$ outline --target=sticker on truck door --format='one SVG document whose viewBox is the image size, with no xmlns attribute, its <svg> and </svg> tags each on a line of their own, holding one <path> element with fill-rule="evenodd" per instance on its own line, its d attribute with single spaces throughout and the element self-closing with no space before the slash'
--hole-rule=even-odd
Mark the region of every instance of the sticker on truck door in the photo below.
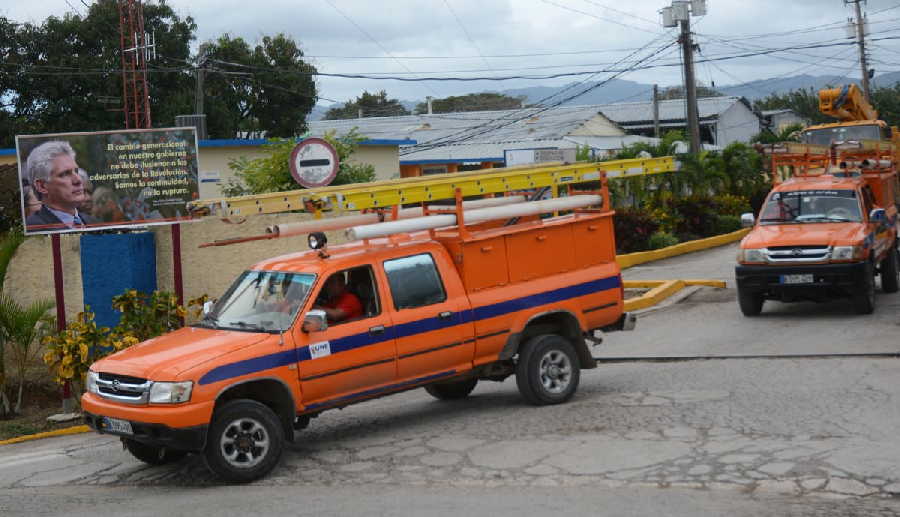
<svg viewBox="0 0 900 517">
<path fill-rule="evenodd" d="M 330 345 L 330 341 L 324 341 L 322 342 L 314 343 L 309 345 L 309 349 L 311 358 L 315 359 L 331 355 Z"/>
</svg>

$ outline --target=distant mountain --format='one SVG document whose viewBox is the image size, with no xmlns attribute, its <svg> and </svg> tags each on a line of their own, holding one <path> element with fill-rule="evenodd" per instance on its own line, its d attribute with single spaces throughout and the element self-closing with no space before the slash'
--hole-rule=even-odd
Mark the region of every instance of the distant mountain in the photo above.
<svg viewBox="0 0 900 517">
<path fill-rule="evenodd" d="M 608 104 L 612 103 L 650 101 L 652 84 L 614 79 L 599 87 L 597 82 L 573 86 L 577 83 L 556 87 L 539 86 L 501 90 L 495 92 L 511 96 L 524 96 L 527 104 L 548 103 L 556 102 L 579 92 L 590 90 L 583 94 L 562 104 L 564 105 Z M 764 79 L 741 84 L 716 86 L 715 89 L 725 95 L 746 97 L 750 101 L 766 97 L 775 93 L 781 94 L 798 89 L 809 89 L 818 90 L 825 87 L 836 86 L 850 82 L 858 82 L 858 80 L 839 76 L 816 76 L 803 74 L 801 75 Z M 893 72 L 876 76 L 872 81 L 874 87 L 891 87 L 900 81 L 900 72 Z M 343 102 L 325 107 L 315 106 L 308 120 L 321 120 L 328 108 L 342 106 Z M 419 101 L 400 101 L 403 105 L 412 112 Z"/>
</svg>

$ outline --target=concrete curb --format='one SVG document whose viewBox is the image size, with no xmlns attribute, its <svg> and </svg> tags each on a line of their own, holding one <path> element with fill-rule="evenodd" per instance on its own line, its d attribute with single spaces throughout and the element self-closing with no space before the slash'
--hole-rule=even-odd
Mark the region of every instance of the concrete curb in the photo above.
<svg viewBox="0 0 900 517">
<path fill-rule="evenodd" d="M 648 251 L 625 254 L 616 256 L 616 260 L 619 264 L 621 269 L 625 269 L 640 264 L 672 257 L 692 252 L 703 250 L 741 240 L 751 230 L 748 228 L 717 236 L 681 243 L 661 249 Z"/>
<path fill-rule="evenodd" d="M 615 258 L 622 269 L 648 262 L 723 245 L 739 240 L 748 233 L 750 229 L 745 229 L 718 236 L 682 243 L 657 250 L 620 255 Z M 624 307 L 626 311 L 635 311 L 648 308 L 659 303 L 687 286 L 694 286 L 701 285 L 724 288 L 726 282 L 714 280 L 671 280 L 667 281 L 623 281 L 624 288 L 651 288 L 641 297 L 624 301 Z M 88 426 L 82 425 L 52 431 L 22 436 L 6 440 L 0 440 L 0 446 L 7 445 L 45 438 L 84 433 L 91 430 Z"/>
<path fill-rule="evenodd" d="M 639 297 L 624 301 L 624 310 L 630 312 L 641 310 L 655 305 L 668 298 L 687 286 L 706 286 L 718 288 L 726 288 L 726 282 L 719 280 L 689 279 L 691 280 L 678 280 L 656 281 L 645 280 L 641 281 L 624 281 L 622 285 L 626 288 L 650 288 L 650 291 Z"/>
<path fill-rule="evenodd" d="M 33 440 L 52 437 L 84 433 L 90 431 L 89 427 L 85 425 L 80 425 L 67 428 L 51 431 L 22 436 L 10 439 L 0 441 L 0 446 L 13 444 Z"/>
</svg>

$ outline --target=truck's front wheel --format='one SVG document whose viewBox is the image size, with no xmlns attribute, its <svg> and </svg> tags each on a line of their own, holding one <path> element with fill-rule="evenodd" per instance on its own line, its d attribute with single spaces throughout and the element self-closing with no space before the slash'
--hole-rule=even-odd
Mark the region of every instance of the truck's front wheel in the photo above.
<svg viewBox="0 0 900 517">
<path fill-rule="evenodd" d="M 215 412 L 207 440 L 205 455 L 207 465 L 217 475 L 227 481 L 240 483 L 252 481 L 269 473 L 277 464 L 282 454 L 284 439 L 284 430 L 275 413 L 266 406 L 256 401 L 245 399 L 229 401 Z"/>
<path fill-rule="evenodd" d="M 762 293 L 753 292 L 739 287 L 738 290 L 738 298 L 740 309 L 744 316 L 756 316 L 760 314 L 764 303 L 764 298 Z"/>
<path fill-rule="evenodd" d="M 123 441 L 126 449 L 137 459 L 145 463 L 152 465 L 165 465 L 179 460 L 184 457 L 188 452 L 175 450 L 160 446 L 147 444 L 130 439 L 124 438 Z"/>
<path fill-rule="evenodd" d="M 896 243 L 890 250 L 880 265 L 880 271 L 882 290 L 886 293 L 892 293 L 897 292 L 900 287 L 900 267 Z"/>
<path fill-rule="evenodd" d="M 573 347 L 569 341 L 559 335 L 547 334 L 531 338 L 521 348 L 516 366 L 516 379 L 518 388 L 522 396 L 530 403 L 536 405 L 558 404 L 566 401 L 574 395 L 580 381 L 580 366 Z"/>
<path fill-rule="evenodd" d="M 858 286 L 858 290 L 853 297 L 853 303 L 855 311 L 859 314 L 870 314 L 874 311 L 875 303 L 875 292 L 874 269 L 872 262 L 867 262 L 864 272 L 862 285 Z"/>
</svg>

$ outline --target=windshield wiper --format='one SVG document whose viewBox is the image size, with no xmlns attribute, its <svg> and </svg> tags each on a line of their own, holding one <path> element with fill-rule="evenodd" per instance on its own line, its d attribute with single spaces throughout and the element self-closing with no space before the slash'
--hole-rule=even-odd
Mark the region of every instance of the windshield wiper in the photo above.
<svg viewBox="0 0 900 517">
<path fill-rule="evenodd" d="M 792 222 L 793 220 L 794 219 L 778 218 L 763 218 L 758 221 L 763 222 Z"/>
<path fill-rule="evenodd" d="M 243 329 L 262 330 L 267 330 L 262 326 L 255 323 L 250 323 L 243 321 L 237 321 L 233 322 L 229 322 L 228 325 L 232 326 L 236 326 Z"/>
</svg>

